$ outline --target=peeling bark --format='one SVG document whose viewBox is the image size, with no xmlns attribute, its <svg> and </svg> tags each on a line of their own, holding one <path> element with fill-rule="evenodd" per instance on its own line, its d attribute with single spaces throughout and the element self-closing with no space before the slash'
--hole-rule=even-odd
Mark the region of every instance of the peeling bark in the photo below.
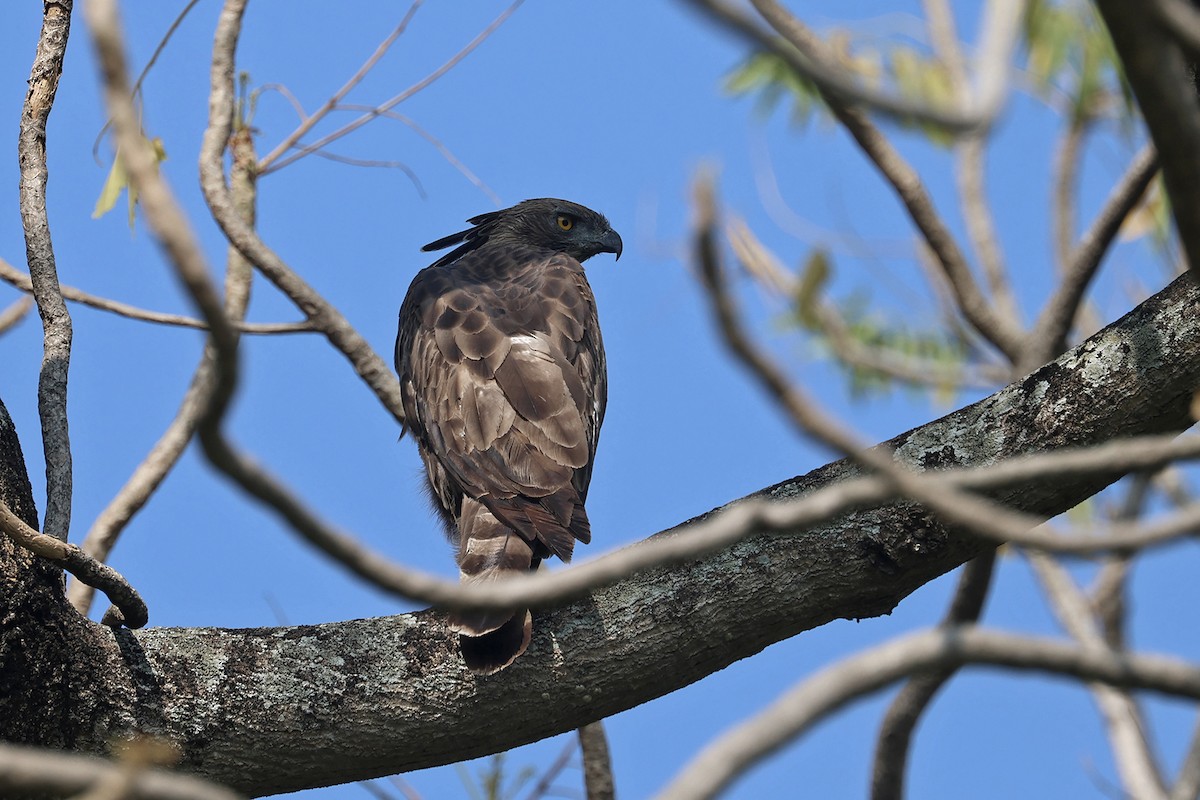
<svg viewBox="0 0 1200 800">
<path fill-rule="evenodd" d="M 854 512 L 819 528 L 749 538 L 721 553 L 687 565 L 648 571 L 593 593 L 588 599 L 540 614 L 528 653 L 512 667 L 490 678 L 473 677 L 462 665 L 455 638 L 436 611 L 310 626 L 250 629 L 172 628 L 112 632 L 78 618 L 62 598 L 58 575 L 0 543 L 0 739 L 102 753 L 110 736 L 135 730 L 169 737 L 184 746 L 184 767 L 250 795 L 260 795 L 357 780 L 472 758 L 561 733 L 676 690 L 780 640 L 833 620 L 884 615 L 913 590 L 985 550 L 989 545 L 943 526 L 911 502 L 878 509 Z M 1192 425 L 1187 406 L 1200 381 L 1200 292 L 1187 275 L 1063 357 L 986 399 L 891 440 L 899 460 L 926 468 L 984 464 L 1016 454 L 1100 443 L 1120 436 L 1181 431 Z M 1119 476 L 1041 481 L 997 494 L 1018 509 L 1047 515 L 1067 510 Z M 758 493 L 784 500 L 857 474 L 855 466 L 842 460 Z M 10 499 L 24 469 L 11 449 L 11 423 L 0 417 L 1 492 Z M 684 526 L 659 535 L 687 535 Z"/>
</svg>

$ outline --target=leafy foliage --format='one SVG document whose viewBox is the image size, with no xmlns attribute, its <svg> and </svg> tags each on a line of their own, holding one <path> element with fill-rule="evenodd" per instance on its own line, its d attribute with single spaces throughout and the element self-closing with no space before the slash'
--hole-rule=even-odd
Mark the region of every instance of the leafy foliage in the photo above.
<svg viewBox="0 0 1200 800">
<path fill-rule="evenodd" d="M 852 396 L 861 397 L 890 391 L 897 383 L 896 375 L 874 367 L 866 361 L 850 357 L 844 352 L 847 345 L 879 362 L 898 362 L 923 365 L 951 376 L 963 369 L 970 350 L 965 342 L 939 329 L 916 329 L 888 318 L 872 308 L 870 297 L 865 291 L 859 291 L 842 300 L 830 301 L 825 298 L 825 291 L 833 274 L 833 262 L 828 252 L 817 248 L 808 256 L 796 282 L 792 309 L 786 323 L 812 333 L 847 375 Z M 948 381 L 943 385 L 934 387 L 939 400 L 948 401 L 955 395 L 955 381 Z"/>
<path fill-rule="evenodd" d="M 1065 95 L 1069 102 L 1069 114 L 1076 122 L 1107 114 L 1115 114 L 1127 123 L 1135 118 L 1136 106 L 1108 32 L 1092 4 L 1075 0 L 1056 2 L 1049 0 L 1031 0 L 1024 22 L 1024 34 L 1027 57 L 1026 68 L 1035 89 L 1044 99 Z"/>
</svg>

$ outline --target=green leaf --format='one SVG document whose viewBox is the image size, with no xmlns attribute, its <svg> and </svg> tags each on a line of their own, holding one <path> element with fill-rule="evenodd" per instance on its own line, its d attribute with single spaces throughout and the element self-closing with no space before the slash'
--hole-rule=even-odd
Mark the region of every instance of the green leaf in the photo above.
<svg viewBox="0 0 1200 800">
<path fill-rule="evenodd" d="M 804 328 L 811 330 L 820 330 L 820 315 L 819 311 L 824 289 L 828 282 L 832 273 L 831 261 L 827 252 L 821 249 L 816 249 L 810 254 L 802 268 L 796 291 L 795 304 L 796 317 Z"/>
<path fill-rule="evenodd" d="M 121 161 L 118 157 L 114 157 L 113 163 L 95 205 L 92 215 L 93 220 L 99 218 L 113 209 L 121 193 L 128 185 L 128 179 Z"/>
<path fill-rule="evenodd" d="M 137 198 L 137 192 L 129 183 L 127 173 L 118 150 L 114 156 L 113 163 L 93 210 L 92 218 L 97 219 L 106 214 L 114 208 L 122 190 L 126 191 L 128 199 L 128 223 L 132 232 L 135 226 Z M 147 140 L 153 152 L 156 166 L 166 160 L 167 156 L 162 138 L 157 137 Z"/>
</svg>

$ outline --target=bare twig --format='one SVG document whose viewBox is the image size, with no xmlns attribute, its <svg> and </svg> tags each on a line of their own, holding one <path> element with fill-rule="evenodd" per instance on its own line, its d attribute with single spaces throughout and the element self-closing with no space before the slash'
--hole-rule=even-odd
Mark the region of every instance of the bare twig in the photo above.
<svg viewBox="0 0 1200 800">
<path fill-rule="evenodd" d="M 1084 141 L 1089 130 L 1088 117 L 1072 113 L 1067 129 L 1063 134 L 1056 151 L 1053 172 L 1052 207 L 1054 254 L 1059 270 L 1065 272 L 1072 251 L 1077 223 L 1077 201 L 1078 177 Z"/>
<path fill-rule="evenodd" d="M 1151 799 L 1167 797 L 1160 769 L 1146 736 L 1144 719 L 1138 704 L 1127 692 L 1101 683 L 1092 683 L 1089 688 L 1106 723 L 1116 765 L 1126 792 L 1131 797 Z M 1037 552 L 1028 554 L 1029 561 L 1062 626 L 1082 647 L 1109 648 L 1091 615 L 1087 600 L 1065 569 L 1049 556 Z M 1116 658 L 1123 655 L 1117 651 L 1111 651 Z"/>
<path fill-rule="evenodd" d="M 578 731 L 578 738 L 583 761 L 584 780 L 587 800 L 615 800 L 615 787 L 608 744 L 603 722 L 598 721 L 582 727 Z"/>
<path fill-rule="evenodd" d="M 176 464 L 194 435 L 209 398 L 214 390 L 213 352 L 207 348 L 173 420 L 146 457 L 93 523 L 82 545 L 83 550 L 102 562 L 106 560 L 121 533 L 132 518 L 147 502 Z M 231 141 L 233 170 L 232 191 L 235 206 L 244 220 L 253 225 L 255 217 L 254 151 L 249 129 L 241 127 Z M 249 305 L 252 268 L 235 248 L 228 247 L 225 288 L 225 307 L 228 318 L 235 325 L 243 319 Z M 86 615 L 94 597 L 91 587 L 77 581 L 68 586 L 68 597 L 79 612 Z"/>
<path fill-rule="evenodd" d="M 1090 227 L 1064 263 L 1062 278 L 1053 295 L 1047 302 L 1028 336 L 1028 348 L 1021 362 L 1028 369 L 1034 368 L 1057 356 L 1066 347 L 1066 341 L 1085 293 L 1123 222 L 1135 207 L 1158 170 L 1158 160 L 1153 147 L 1147 145 L 1133 160 Z"/>
<path fill-rule="evenodd" d="M 895 462 L 887 451 L 868 449 L 814 402 L 809 395 L 792 383 L 780 367 L 748 336 L 742 325 L 740 314 L 727 285 L 716 235 L 718 227 L 714 189 L 708 176 L 702 176 L 696 183 L 696 206 L 698 213 L 696 240 L 697 259 L 712 310 L 727 346 L 799 429 L 828 446 L 849 456 L 893 484 L 901 495 L 910 497 L 970 534 L 1000 543 L 1005 541 L 1054 552 L 1079 553 L 1089 550 L 1097 541 L 1104 541 L 1106 550 L 1119 541 L 1118 549 L 1150 546 L 1182 535 L 1200 522 L 1200 505 L 1196 505 L 1162 521 L 1145 526 L 1113 525 L 1101 537 L 1060 537 L 1047 530 L 1035 530 L 1043 520 L 944 484 L 940 475 L 920 475 Z"/>
<path fill-rule="evenodd" d="M 22 796 L 52 793 L 56 796 L 71 795 L 86 791 L 102 782 L 124 778 L 126 766 L 92 756 L 0 743 L 0 790 Z M 122 796 L 130 800 L 239 800 L 240 795 L 224 787 L 192 776 L 155 769 L 141 771 L 129 782 L 128 791 Z"/>
<path fill-rule="evenodd" d="M 297 144 L 304 135 L 329 114 L 350 91 L 369 73 L 397 39 L 404 33 L 423 0 L 414 0 L 400 22 L 380 44 L 354 75 L 315 112 L 309 116 L 304 116 L 298 102 L 293 103 L 302 117 L 302 123 L 269 153 L 258 162 L 260 170 L 264 170 L 278 158 Z"/>
<path fill-rule="evenodd" d="M 187 4 L 179 12 L 159 41 L 155 49 L 135 81 L 130 95 L 136 99 L 140 94 L 142 86 L 150 71 L 166 48 L 175 33 L 192 10 L 198 4 L 199 0 L 188 0 Z M 107 131 L 111 125 L 111 121 L 106 121 L 93 143 L 92 152 L 93 158 L 97 158 L 98 149 Z"/>
<path fill-rule="evenodd" d="M 813 310 L 819 318 L 819 330 L 836 359 L 845 365 L 884 375 L 911 386 L 940 389 L 966 387 L 993 387 L 1002 380 L 979 370 L 941 364 L 925 358 L 912 357 L 863 344 L 853 336 L 842 314 L 829 302 L 816 302 Z M 799 282 L 758 239 L 742 220 L 733 220 L 726 227 L 725 232 L 737 258 L 747 273 L 770 291 L 790 299 L 795 297 Z"/>
<path fill-rule="evenodd" d="M 1090 604 L 1098 621 L 1104 642 L 1113 649 L 1125 649 L 1125 629 L 1127 580 L 1134 552 L 1118 552 L 1108 557 L 1096 577 L 1090 592 Z M 1144 510 L 1152 487 L 1161 470 L 1143 470 L 1131 476 L 1124 500 L 1111 519 L 1122 521 L 1139 520 Z"/>
<path fill-rule="evenodd" d="M 27 314 L 34 304 L 32 298 L 28 297 L 24 297 L 12 303 L 7 307 L 0 311 L 0 334 L 8 331 L 21 321 Z"/>
<path fill-rule="evenodd" d="M 913 735 L 923 714 L 939 691 L 957 671 L 949 668 L 914 676 L 905 684 L 889 706 L 877 737 L 871 776 L 871 800 L 899 800 L 904 797 L 908 759 Z M 949 609 L 940 626 L 946 628 L 977 622 L 982 612 L 990 587 L 996 559 L 995 551 L 989 551 L 965 565 Z"/>
<path fill-rule="evenodd" d="M 445 144 L 426 129 L 407 116 L 394 110 L 388 110 L 382 114 L 388 118 L 396 120 L 412 130 L 434 147 L 445 160 L 471 183 L 482 192 L 498 207 L 502 206 L 503 202 L 497 193 L 471 170 L 466 164 L 456 157 Z M 339 108 L 358 111 L 369 112 L 375 111 L 371 107 L 353 104 L 342 104 Z"/>
<path fill-rule="evenodd" d="M 1172 788 L 1169 796 L 1171 800 L 1194 800 L 1200 796 L 1200 723 L 1198 723 L 1193 733 L 1187 753 L 1181 766 L 1175 784 Z"/>
<path fill-rule="evenodd" d="M 324 150 L 317 150 L 312 154 L 324 159 L 352 166 L 368 168 L 380 168 L 397 169 L 404 173 L 413 185 L 421 199 L 427 199 L 427 194 L 416 172 L 404 162 L 393 160 L 369 159 L 361 159 L 343 155 Z"/>
<path fill-rule="evenodd" d="M 1005 258 L 1002 251 L 984 186 L 984 139 L 978 136 L 964 137 L 957 150 L 956 180 L 962 201 L 965 226 L 986 278 L 992 299 L 999 315 L 1009 321 L 1009 327 L 1019 327 L 1017 305 L 1005 265 Z"/>
<path fill-rule="evenodd" d="M 67 389 L 72 337 L 71 319 L 60 290 L 46 206 L 47 163 L 46 158 L 47 125 L 61 73 L 69 31 L 73 0 L 64 0 L 54 3 L 45 3 L 43 21 L 21 118 L 18 145 L 20 168 L 20 207 L 33 292 L 43 324 L 43 358 L 38 387 L 38 400 L 46 465 L 47 501 L 43 529 L 50 535 L 63 540 L 67 538 L 71 521 L 72 465 L 67 410 Z"/>
<path fill-rule="evenodd" d="M 260 239 L 254 229 L 241 218 L 234 206 L 225 178 L 222 159 L 226 143 L 233 129 L 234 87 L 235 70 L 233 52 L 244 3 L 227 3 L 218 29 L 226 36 L 214 43 L 210 100 L 210 118 L 201 153 L 201 186 L 212 214 L 228 240 L 236 248 L 304 312 L 315 328 L 325 335 L 329 342 L 349 360 L 357 373 L 389 412 L 400 422 L 404 419 L 398 379 L 392 370 L 336 308 L 296 273 Z M 208 442 L 215 445 L 218 437 L 209 437 Z"/>
<path fill-rule="evenodd" d="M 122 531 L 147 502 L 173 468 L 193 437 L 198 420 L 213 390 L 213 377 L 211 364 L 206 363 L 196 373 L 172 422 L 124 484 L 93 522 L 82 544 L 83 551 L 100 561 L 106 561 Z M 68 587 L 68 599 L 81 614 L 87 615 L 93 599 L 93 588 L 82 581 L 73 581 Z"/>
<path fill-rule="evenodd" d="M 1015 328 L 1021 324 L 984 183 L 986 131 L 974 131 L 960 138 L 955 149 L 956 161 L 955 177 L 962 202 L 962 211 L 967 233 L 981 266 L 997 311 Z M 924 0 L 923 5 L 932 48 L 946 70 L 958 102 L 965 103 L 971 92 L 966 65 L 957 34 L 955 21 L 949 0 Z"/>
<path fill-rule="evenodd" d="M 824 94 L 825 99 L 835 117 L 840 121 L 897 194 L 943 270 L 963 316 L 982 336 L 1013 362 L 1019 356 L 1022 334 L 1014 322 L 1000 315 L 980 290 L 969 265 L 950 231 L 936 210 L 918 174 L 900 155 L 861 109 L 849 104 L 836 94 Z M 823 51 L 824 43 L 786 10 L 767 0 L 755 0 L 757 6 L 769 10 L 768 22 L 795 47 L 814 52 Z M 728 24 L 745 24 L 744 15 L 712 0 L 692 0 L 693 4 L 718 11 L 717 18 Z M 776 38 L 768 35 L 753 23 L 749 23 L 758 46 L 777 51 L 782 45 Z M 993 2 L 989 7 L 1007 4 Z M 1012 8 L 1023 4 L 1011 3 Z"/>
<path fill-rule="evenodd" d="M 138 191 L 143 210 L 160 243 L 186 289 L 203 313 L 210 328 L 210 345 L 214 354 L 214 378 L 212 391 L 198 414 L 201 422 L 219 420 L 230 399 L 236 379 L 237 335 L 224 314 L 221 297 L 211 281 L 199 244 L 157 170 L 147 143 L 141 135 L 129 91 L 124 47 L 114 0 L 90 0 L 85 11 L 100 67 L 106 104 L 131 183 Z"/>
<path fill-rule="evenodd" d="M 542 774 L 523 800 L 541 800 L 549 794 L 554 782 L 571 761 L 572 757 L 579 747 L 579 737 L 573 737 L 568 739 L 558 755 Z"/>
<path fill-rule="evenodd" d="M 519 8 L 524 0 L 516 0 L 491 23 L 465 46 L 446 62 L 420 81 L 346 125 L 287 156 L 282 155 L 295 144 L 279 145 L 260 162 L 260 174 L 264 175 L 279 170 L 311 153 L 321 149 L 371 121 L 430 85 L 451 69 L 487 39 Z"/>
<path fill-rule="evenodd" d="M 152 311 L 88 293 L 68 285 L 59 285 L 65 299 L 132 319 L 153 323 L 207 330 L 207 324 L 202 320 L 181 315 Z M 240 333 L 266 335 L 314 332 L 315 328 L 309 321 L 282 323 L 239 323 L 235 326 Z M 23 291 L 32 292 L 31 278 L 0 258 L 0 279 Z"/>
<path fill-rule="evenodd" d="M 969 626 L 911 634 L 859 653 L 825 668 L 790 690 L 767 709 L 732 729 L 699 753 L 659 796 L 663 800 L 677 800 L 713 797 L 746 770 L 851 701 L 878 690 L 907 675 L 930 670 L 984 664 L 1024 671 L 1046 672 L 1121 687 L 1143 689 L 1174 696 L 1200 699 L 1200 668 L 1173 658 L 1153 655 L 1115 655 L 1106 648 L 1082 647 L 1053 640 L 986 630 Z"/>
<path fill-rule="evenodd" d="M 826 54 L 822 48 L 809 46 L 807 42 L 798 43 L 784 30 L 790 23 L 791 15 L 772 0 L 751 0 L 756 9 L 778 32 L 791 42 L 791 47 L 766 35 L 757 23 L 739 9 L 720 0 L 690 0 L 691 5 L 762 49 L 773 52 L 799 74 L 815 83 L 824 95 L 838 98 L 842 102 L 859 105 L 902 119 L 929 122 L 951 131 L 966 132 L 989 127 L 998 115 L 1006 96 L 1010 54 L 1015 43 L 1024 6 L 1024 2 L 993 2 L 988 4 L 981 27 L 986 37 L 981 44 L 977 84 L 967 102 L 946 108 L 905 100 L 856 80 Z"/>
<path fill-rule="evenodd" d="M 81 580 L 103 591 L 115 605 L 105 616 L 105 623 L 116 626 L 123 624 L 131 628 L 140 628 L 147 623 L 148 613 L 145 603 L 124 577 L 111 568 L 93 559 L 76 546 L 35 530 L 28 525 L 4 503 L 0 502 L 0 529 L 16 543 L 39 556 L 57 564 Z"/>
</svg>

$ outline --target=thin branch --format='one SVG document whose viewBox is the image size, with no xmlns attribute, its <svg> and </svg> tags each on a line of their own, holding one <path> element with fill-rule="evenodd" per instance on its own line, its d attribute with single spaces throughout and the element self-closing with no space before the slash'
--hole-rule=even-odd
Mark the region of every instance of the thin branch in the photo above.
<svg viewBox="0 0 1200 800">
<path fill-rule="evenodd" d="M 980 26 L 985 38 L 981 44 L 977 83 L 968 99 L 956 107 L 937 107 L 904 99 L 859 81 L 828 56 L 822 48 L 793 43 L 791 48 L 767 36 L 754 20 L 737 8 L 719 0 L 690 0 L 690 4 L 760 48 L 775 53 L 800 75 L 814 83 L 824 95 L 839 98 L 840 102 L 864 106 L 899 119 L 928 122 L 953 132 L 967 132 L 988 128 L 998 115 L 1006 98 L 1010 55 L 1015 45 L 1025 2 L 990 2 Z M 786 26 L 790 15 L 772 0 L 751 0 L 758 12 L 787 39 L 792 40 L 780 27 Z"/>
<path fill-rule="evenodd" d="M 1065 263 L 1060 283 L 1046 304 L 1029 334 L 1028 354 L 1022 359 L 1027 367 L 1034 368 L 1057 356 L 1064 348 L 1084 295 L 1124 221 L 1136 206 L 1158 170 L 1158 160 L 1153 146 L 1147 145 L 1135 157 L 1109 196 L 1104 206 Z"/>
<path fill-rule="evenodd" d="M 1019 356 L 1022 334 L 1012 321 L 1000 316 L 979 288 L 970 267 L 952 234 L 937 212 L 917 173 L 900 155 L 860 108 L 850 105 L 836 94 L 824 94 L 824 98 L 832 113 L 840 121 L 897 194 L 943 270 L 963 316 L 983 337 L 1014 362 Z M 816 52 L 824 50 L 824 43 L 804 25 L 785 10 L 767 0 L 755 0 L 757 6 L 769 10 L 768 21 L 795 47 Z M 691 0 L 692 4 L 714 12 L 714 16 L 725 24 L 734 26 L 747 24 L 756 44 L 777 53 L 794 51 L 747 20 L 742 13 L 715 0 Z M 1018 7 L 1024 3 L 992 2 L 988 7 L 1003 6 Z"/>
<path fill-rule="evenodd" d="M 1010 328 L 1020 327 L 1017 304 L 1005 266 L 1005 261 L 984 186 L 984 138 L 977 136 L 964 137 L 957 150 L 957 167 L 955 172 L 966 229 L 988 283 L 990 293 L 999 315 L 1007 321 Z"/>
<path fill-rule="evenodd" d="M 928 673 L 915 675 L 904 685 L 887 709 L 877 737 L 871 776 L 871 800 L 899 800 L 905 796 L 906 774 L 912 739 L 919 721 L 939 691 L 956 673 L 956 669 L 949 668 Z M 990 588 L 996 559 L 995 550 L 982 555 L 965 565 L 949 609 L 940 626 L 944 629 L 979 621 Z"/>
<path fill-rule="evenodd" d="M 52 793 L 57 796 L 79 794 L 103 782 L 124 779 L 128 768 L 124 765 L 87 755 L 0 743 L 0 789 L 19 795 Z M 155 769 L 140 770 L 129 783 L 127 793 L 120 795 L 128 800 L 239 800 L 242 796 L 222 786 L 188 775 Z"/>
<path fill-rule="evenodd" d="M 1160 770 L 1146 736 L 1144 718 L 1135 700 L 1125 691 L 1100 683 L 1091 683 L 1090 688 L 1107 728 L 1117 768 L 1127 795 L 1141 799 L 1166 798 L 1166 790 Z M 1092 648 L 1108 648 L 1115 658 L 1124 655 L 1110 648 L 1092 618 L 1086 597 L 1063 567 L 1050 557 L 1040 553 L 1028 553 L 1028 558 L 1061 625 L 1082 646 Z"/>
<path fill-rule="evenodd" d="M 1054 254 L 1060 271 L 1065 271 L 1071 256 L 1077 223 L 1077 196 L 1079 171 L 1084 141 L 1089 129 L 1088 118 L 1079 114 L 1072 114 L 1067 129 L 1060 140 L 1055 156 L 1053 171 L 1052 207 Z"/>
<path fill-rule="evenodd" d="M 482 192 L 498 207 L 502 206 L 503 202 L 497 193 L 471 170 L 466 164 L 456 157 L 450 149 L 439 139 L 409 117 L 394 110 L 384 111 L 383 116 L 398 121 L 419 135 L 435 148 L 445 160 L 471 183 Z M 374 111 L 371 107 L 355 104 L 344 104 L 338 107 L 347 110 L 366 111 Z"/>
<path fill-rule="evenodd" d="M 362 65 L 354 75 L 315 112 L 309 116 L 305 116 L 299 103 L 293 98 L 293 104 L 301 115 L 302 123 L 269 153 L 258 162 L 259 170 L 264 170 L 278 158 L 295 146 L 304 135 L 336 108 L 342 99 L 369 73 L 397 39 L 404 33 L 423 0 L 413 0 L 403 18 L 387 37 L 379 44 L 374 52 Z M 289 91 L 285 96 L 291 96 Z"/>
<path fill-rule="evenodd" d="M 1114 554 L 1107 558 L 1096 577 L 1090 592 L 1090 604 L 1099 623 L 1103 641 L 1112 649 L 1124 649 L 1126 645 L 1126 605 L 1127 581 L 1134 553 L 1127 552 Z M 1144 470 L 1131 475 L 1125 499 L 1111 519 L 1121 521 L 1137 520 L 1142 516 L 1154 481 L 1162 471 Z"/>
<path fill-rule="evenodd" d="M 464 47 L 442 65 L 417 83 L 346 125 L 287 156 L 281 155 L 295 143 L 281 143 L 260 162 L 260 175 L 265 175 L 283 168 L 311 153 L 321 149 L 366 124 L 430 85 L 455 66 L 494 33 L 522 4 L 523 0 L 516 0 Z"/>
<path fill-rule="evenodd" d="M 145 458 L 93 523 L 82 545 L 83 550 L 102 562 L 106 560 L 122 531 L 160 486 L 182 455 L 195 433 L 208 401 L 215 389 L 213 355 L 211 348 L 206 348 L 189 387 L 173 420 Z M 253 143 L 249 130 L 243 127 L 231 140 L 234 204 L 242 218 L 252 225 L 255 219 L 255 192 Z M 239 324 L 248 309 L 253 272 L 251 267 L 233 247 L 228 247 L 224 307 L 231 324 Z M 93 596 L 92 588 L 76 580 L 68 588 L 68 598 L 81 614 L 87 615 Z"/>
<path fill-rule="evenodd" d="M 130 97 L 137 98 L 141 92 L 142 86 L 150 71 L 166 48 L 173 36 L 186 18 L 200 0 L 188 0 L 187 4 L 177 15 L 159 41 L 154 51 L 134 82 Z M 97 152 L 105 134 L 111 125 L 111 119 L 104 124 L 93 143 L 92 152 L 93 158 L 97 158 Z"/>
<path fill-rule="evenodd" d="M 1058 536 L 1050 528 L 1035 530 L 1043 521 L 942 482 L 941 475 L 919 474 L 896 463 L 888 452 L 877 448 L 867 449 L 788 378 L 779 366 L 747 335 L 727 284 L 717 241 L 716 203 L 711 179 L 703 175 L 696 183 L 696 250 L 701 274 L 712 309 L 727 347 L 791 419 L 798 430 L 809 434 L 826 445 L 849 456 L 893 485 L 902 497 L 906 495 L 968 533 L 998 543 L 1009 542 L 1048 551 L 1076 554 L 1090 550 L 1098 542 L 1104 542 L 1106 551 L 1120 541 L 1119 549 L 1150 546 L 1181 536 L 1200 523 L 1200 504 L 1153 524 L 1142 526 L 1112 524 L 1102 536 Z"/>
<path fill-rule="evenodd" d="M 1002 380 L 977 370 L 946 365 L 922 358 L 865 345 L 855 338 L 839 310 L 830 303 L 816 302 L 813 310 L 818 317 L 819 331 L 835 358 L 845 365 L 877 373 L 912 386 L 926 388 L 993 387 Z M 779 261 L 757 238 L 743 220 L 735 219 L 725 226 L 726 237 L 743 269 L 769 292 L 793 300 L 799 287 L 799 280 L 781 265 Z"/>
<path fill-rule="evenodd" d="M 211 364 L 206 362 L 196 373 L 172 421 L 142 461 L 93 522 L 82 544 L 83 551 L 99 561 L 106 561 L 120 535 L 132 519 L 146 504 L 177 462 L 194 435 L 199 416 L 203 411 L 214 389 L 214 378 Z M 88 613 L 93 597 L 92 587 L 80 581 L 72 581 L 68 587 L 67 596 L 72 605 L 84 616 Z"/>
<path fill-rule="evenodd" d="M 207 324 L 202 320 L 181 315 L 146 310 L 118 301 L 88 293 L 68 285 L 60 285 L 63 297 L 68 300 L 139 321 L 203 330 L 207 330 Z M 312 332 L 316 330 L 310 321 L 282 323 L 237 323 L 236 328 L 240 333 L 266 335 Z M 0 258 L 0 279 L 25 292 L 32 292 L 30 277 Z"/>
<path fill-rule="evenodd" d="M 254 229 L 241 218 L 234 207 L 224 173 L 223 156 L 225 144 L 233 130 L 234 86 L 235 66 L 233 52 L 244 2 L 226 3 L 219 28 L 224 37 L 215 42 L 211 72 L 210 117 L 201 154 L 201 186 L 211 212 L 228 240 L 278 288 L 301 309 L 314 327 L 327 337 L 329 342 L 350 361 L 355 371 L 397 421 L 403 421 L 403 408 L 398 380 L 392 370 L 336 308 L 295 272 L 259 238 Z M 215 445 L 219 436 L 208 437 L 209 444 Z"/>
<path fill-rule="evenodd" d="M 1172 788 L 1169 796 L 1171 800 L 1196 800 L 1200 795 L 1200 722 L 1198 722 L 1191 739 L 1186 755 L 1182 764 L 1175 784 Z"/>
<path fill-rule="evenodd" d="M 461 585 L 395 564 L 379 553 L 317 518 L 271 477 L 250 472 L 247 489 L 288 522 L 303 539 L 358 576 L 389 593 L 449 609 L 556 605 L 642 570 L 689 561 L 726 548 L 754 532 L 783 531 L 793 533 L 852 510 L 882 505 L 895 497 L 895 488 L 880 478 L 858 478 L 827 487 L 790 502 L 750 499 L 687 525 L 686 535 L 654 538 L 561 571 L 514 577 L 491 585 Z M 971 469 L 948 470 L 936 476 L 961 488 L 980 489 L 1098 471 L 1117 473 L 1156 465 L 1179 457 L 1200 457 L 1200 443 L 1193 438 L 1147 437 L 1112 442 L 1083 450 L 1050 452 Z M 1160 544 L 1191 530 L 1200 514 L 1194 508 L 1185 519 L 1148 528 L 1136 526 L 1112 527 L 1094 539 L 1089 533 L 1068 537 L 1030 532 L 1025 535 L 1051 551 L 1056 547 L 1080 554 Z"/>
<path fill-rule="evenodd" d="M 18 145 L 20 166 L 19 203 L 34 297 L 43 323 L 43 357 L 38 387 L 38 400 L 47 482 L 47 502 L 43 529 L 50 535 L 65 541 L 70 528 L 72 495 L 72 466 L 67 409 L 67 388 L 73 330 L 70 315 L 60 290 L 46 206 L 47 165 L 46 152 L 48 122 L 61 74 L 69 32 L 73 0 L 44 4 L 44 16 L 21 118 Z"/>
<path fill-rule="evenodd" d="M 68 571 L 82 581 L 103 591 L 115 605 L 105 616 L 105 624 L 139 628 L 147 624 L 148 612 L 145 603 L 124 577 L 108 566 L 93 559 L 76 546 L 35 530 L 28 525 L 4 503 L 0 501 L 0 529 L 17 544 L 39 556 L 53 562 Z"/>
<path fill-rule="evenodd" d="M 362 159 L 341 155 L 325 150 L 313 151 L 313 155 L 332 161 L 352 166 L 371 168 L 388 168 L 400 170 L 408 177 L 422 200 L 427 199 L 427 194 L 416 172 L 404 162 L 392 160 Z"/>
<path fill-rule="evenodd" d="M 914 673 L 979 664 L 1060 675 L 1127 688 L 1155 691 L 1165 695 L 1200 699 L 1200 668 L 1173 658 L 1154 655 L 1116 655 L 1106 648 L 1082 647 L 1053 640 L 967 627 L 913 633 L 859 653 L 825 668 L 790 690 L 764 711 L 733 728 L 699 753 L 658 797 L 662 800 L 678 800 L 714 797 L 753 765 L 811 729 L 815 724 L 854 700 L 882 689 L 901 677 Z"/>
<path fill-rule="evenodd" d="M 999 314 L 1008 320 L 1012 327 L 1019 327 L 1020 319 L 985 186 L 985 148 L 987 133 L 977 131 L 963 136 L 955 146 L 955 177 L 961 199 L 963 217 L 967 233 L 988 284 L 990 294 Z M 923 5 L 933 50 L 946 69 L 953 89 L 960 103 L 965 102 L 971 91 L 964 57 L 959 42 L 950 0 L 924 0 Z"/>
<path fill-rule="evenodd" d="M 221 297 L 212 283 L 199 244 L 157 169 L 155 160 L 140 130 L 129 92 L 124 45 L 114 0 L 90 0 L 85 9 L 85 17 L 90 28 L 103 82 L 105 100 L 131 184 L 137 189 L 143 210 L 159 242 L 185 288 L 202 311 L 210 327 L 209 342 L 214 355 L 214 379 L 212 393 L 199 415 L 202 422 L 220 418 L 230 399 L 236 380 L 237 335 L 224 314 Z"/>
<path fill-rule="evenodd" d="M 580 744 L 578 737 L 570 737 L 559 754 L 543 773 L 523 800 L 540 800 L 548 795 L 554 782 L 570 762 Z"/>
<path fill-rule="evenodd" d="M 0 311 L 0 334 L 7 332 L 22 320 L 27 314 L 34 304 L 31 297 L 24 297 L 12 303 L 7 307 Z"/>
<path fill-rule="evenodd" d="M 583 762 L 584 780 L 587 800 L 615 800 L 615 786 L 609 749 L 603 722 L 597 721 L 578 729 L 578 736 Z"/>
</svg>

